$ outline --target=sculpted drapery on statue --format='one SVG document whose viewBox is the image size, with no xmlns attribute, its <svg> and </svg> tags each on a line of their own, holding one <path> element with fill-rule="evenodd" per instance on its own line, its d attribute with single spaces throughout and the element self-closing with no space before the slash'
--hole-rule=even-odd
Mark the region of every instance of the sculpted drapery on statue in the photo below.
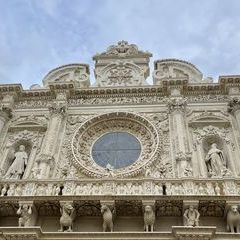
<svg viewBox="0 0 240 240">
<path fill-rule="evenodd" d="M 18 151 L 14 154 L 14 158 L 13 162 L 9 168 L 5 176 L 6 178 L 19 179 L 21 178 L 25 170 L 25 168 L 27 164 L 28 160 L 28 156 L 25 150 L 25 146 L 24 145 L 20 145 L 19 147 L 19 151 Z"/>
<path fill-rule="evenodd" d="M 205 160 L 209 174 L 212 176 L 223 176 L 226 168 L 226 163 L 222 150 L 218 149 L 216 143 L 212 143 L 211 147 L 206 156 Z"/>
</svg>

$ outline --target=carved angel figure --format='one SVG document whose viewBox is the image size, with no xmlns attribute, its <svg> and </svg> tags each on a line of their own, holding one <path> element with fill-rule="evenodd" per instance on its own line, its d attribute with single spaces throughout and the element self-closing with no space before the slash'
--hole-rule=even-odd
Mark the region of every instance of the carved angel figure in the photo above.
<svg viewBox="0 0 240 240">
<path fill-rule="evenodd" d="M 217 148 L 217 144 L 215 143 L 214 142 L 211 146 L 211 147 L 206 156 L 205 160 L 208 170 L 209 174 L 212 176 L 222 176 L 224 172 L 224 169 L 226 169 L 226 163 L 224 158 L 223 153 L 220 149 Z"/>
<path fill-rule="evenodd" d="M 154 228 L 155 218 L 155 214 L 153 210 L 153 207 L 149 205 L 147 205 L 146 207 L 145 205 L 144 212 L 144 231 L 148 232 L 150 232 L 148 231 L 153 232 Z"/>
<path fill-rule="evenodd" d="M 110 209 L 107 205 L 102 205 L 101 207 L 101 211 L 103 218 L 103 232 L 106 232 L 108 230 L 111 232 L 113 232 L 113 215 Z"/>
<path fill-rule="evenodd" d="M 184 226 L 199 226 L 199 220 L 200 214 L 196 208 L 195 210 L 193 206 L 189 206 L 189 208 L 185 210 L 183 217 L 184 217 Z"/>
<path fill-rule="evenodd" d="M 19 147 L 19 151 L 17 151 L 14 155 L 14 160 L 10 167 L 9 168 L 5 176 L 5 178 L 7 178 L 20 179 L 22 176 L 25 170 L 25 166 L 27 165 L 28 160 L 28 156 L 25 150 L 25 146 L 24 145 L 20 145 Z"/>
<path fill-rule="evenodd" d="M 73 206 L 69 203 L 66 203 L 62 205 L 60 209 L 61 214 L 60 221 L 60 225 L 61 227 L 59 231 L 61 232 L 65 231 L 70 232 L 72 232 L 72 227 L 75 216 L 75 210 Z"/>
</svg>

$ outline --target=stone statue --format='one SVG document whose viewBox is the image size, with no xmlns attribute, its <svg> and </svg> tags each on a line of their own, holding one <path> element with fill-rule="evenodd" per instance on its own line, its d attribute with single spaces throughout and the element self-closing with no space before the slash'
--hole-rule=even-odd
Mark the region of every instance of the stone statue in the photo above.
<svg viewBox="0 0 240 240">
<path fill-rule="evenodd" d="M 3 187 L 1 190 L 1 196 L 5 196 L 6 195 L 8 190 L 8 187 L 5 183 Z"/>
<path fill-rule="evenodd" d="M 200 215 L 197 209 L 193 209 L 195 208 L 191 205 L 190 207 L 189 205 L 189 208 L 185 210 L 183 217 L 184 217 L 184 226 L 199 226 L 199 219 Z"/>
<path fill-rule="evenodd" d="M 231 232 L 232 233 L 240 233 L 240 214 L 238 210 L 238 206 L 236 205 L 232 205 L 234 206 L 231 206 L 227 214 L 227 230 Z"/>
<path fill-rule="evenodd" d="M 35 225 L 36 217 L 37 216 L 34 216 L 32 205 L 27 204 L 23 203 L 25 204 L 20 205 L 18 211 L 17 209 L 17 214 L 20 215 L 18 223 L 19 223 L 19 227 L 26 227 L 33 226 Z"/>
<path fill-rule="evenodd" d="M 61 215 L 60 220 L 60 228 L 59 232 L 72 232 L 73 223 L 75 216 L 75 210 L 71 203 L 65 203 L 61 206 L 60 211 Z"/>
<path fill-rule="evenodd" d="M 205 160 L 209 174 L 212 176 L 223 176 L 224 172 L 224 169 L 226 169 L 226 163 L 224 158 L 223 153 L 220 149 L 217 148 L 217 144 L 215 143 L 214 142 L 211 146 L 211 147 L 206 156 Z"/>
<path fill-rule="evenodd" d="M 110 209 L 107 205 L 102 205 L 101 207 L 101 211 L 103 218 L 103 232 L 106 232 L 108 230 L 111 232 L 113 232 L 113 215 Z"/>
<path fill-rule="evenodd" d="M 24 145 L 20 145 L 19 147 L 19 151 L 14 154 L 15 157 L 14 158 L 13 162 L 9 168 L 5 176 L 5 178 L 20 179 L 22 176 L 25 170 L 25 168 L 27 164 L 28 160 L 28 156 L 26 152 L 25 151 L 25 147 Z"/>
<path fill-rule="evenodd" d="M 153 212 L 153 207 L 149 205 L 146 205 L 144 209 L 144 231 L 148 232 L 152 232 L 154 231 L 155 215 L 154 210 Z"/>
</svg>

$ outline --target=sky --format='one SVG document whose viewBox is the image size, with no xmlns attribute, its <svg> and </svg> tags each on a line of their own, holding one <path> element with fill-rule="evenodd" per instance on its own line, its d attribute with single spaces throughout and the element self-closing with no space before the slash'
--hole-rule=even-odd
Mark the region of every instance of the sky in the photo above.
<svg viewBox="0 0 240 240">
<path fill-rule="evenodd" d="M 90 65 L 91 71 L 91 81 L 95 82 L 93 72 L 94 64 L 91 56 L 105 51 L 108 46 L 116 43 L 121 40 L 125 40 L 132 44 L 137 44 L 141 50 L 152 52 L 151 69 L 153 71 L 153 61 L 158 59 L 171 58 L 183 59 L 192 63 L 202 72 L 205 77 L 210 76 L 217 80 L 219 75 L 240 74 L 240 0 L 0 0 L 0 84 L 21 83 L 26 90 L 33 84 L 42 84 L 42 80 L 47 73 L 54 68 L 64 64 L 77 63 L 85 63 Z"/>
</svg>

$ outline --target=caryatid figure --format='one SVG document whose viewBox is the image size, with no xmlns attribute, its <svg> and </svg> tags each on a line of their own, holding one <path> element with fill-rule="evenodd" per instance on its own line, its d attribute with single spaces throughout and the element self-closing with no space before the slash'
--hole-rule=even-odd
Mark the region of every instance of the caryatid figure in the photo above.
<svg viewBox="0 0 240 240">
<path fill-rule="evenodd" d="M 183 217 L 184 217 L 184 225 L 187 226 L 199 226 L 199 220 L 200 214 L 196 208 L 195 210 L 193 206 L 189 206 L 189 208 L 185 210 Z"/>
</svg>

